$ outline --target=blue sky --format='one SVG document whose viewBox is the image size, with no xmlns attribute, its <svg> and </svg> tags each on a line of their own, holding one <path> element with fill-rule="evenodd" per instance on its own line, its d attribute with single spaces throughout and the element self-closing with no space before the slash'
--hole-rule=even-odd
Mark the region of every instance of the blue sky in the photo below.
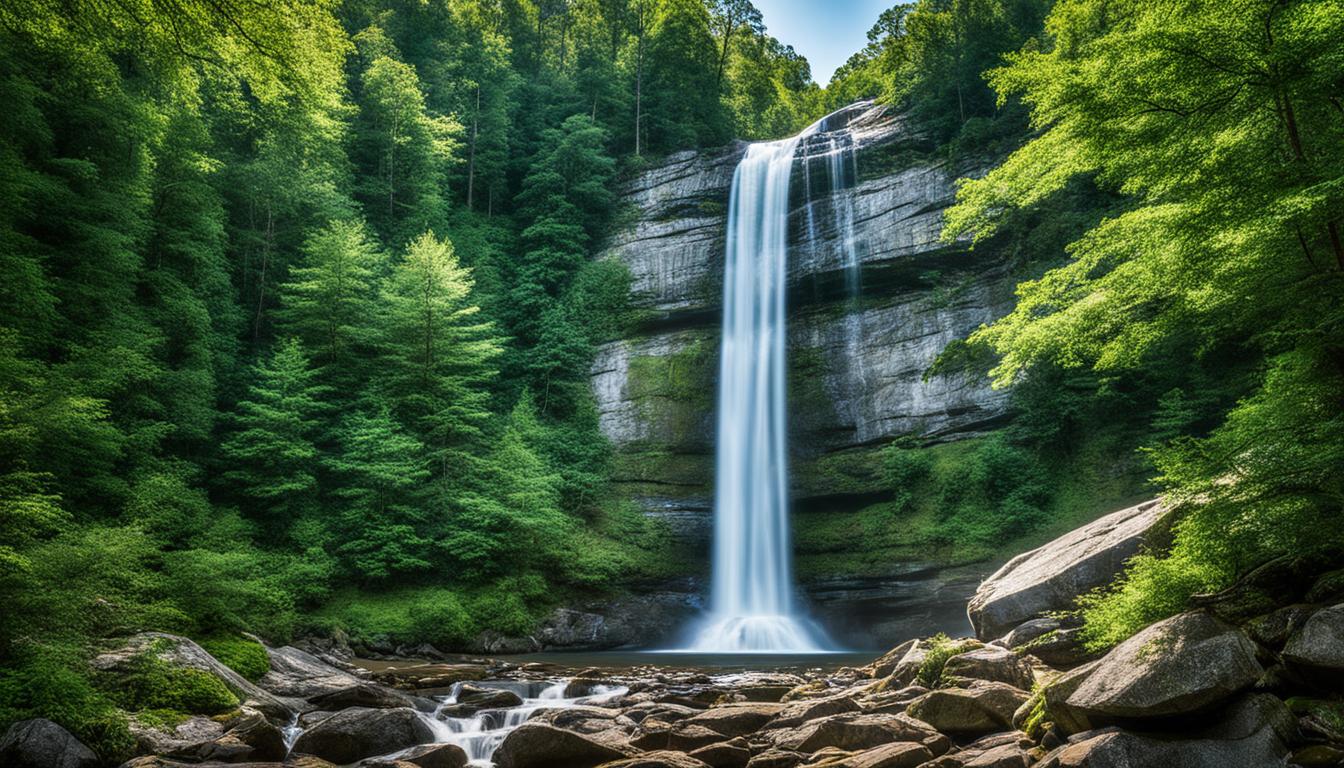
<svg viewBox="0 0 1344 768">
<path fill-rule="evenodd" d="M 753 0 L 761 11 L 769 33 L 807 58 L 811 66 L 814 79 L 823 86 L 828 83 L 833 72 L 867 43 L 866 34 L 883 10 L 896 4 L 897 0 Z"/>
</svg>

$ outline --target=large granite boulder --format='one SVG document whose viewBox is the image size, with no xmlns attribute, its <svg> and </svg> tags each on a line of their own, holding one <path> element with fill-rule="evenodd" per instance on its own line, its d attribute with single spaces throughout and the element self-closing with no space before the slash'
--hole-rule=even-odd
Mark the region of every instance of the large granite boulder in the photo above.
<svg viewBox="0 0 1344 768">
<path fill-rule="evenodd" d="M 942 674 L 944 678 L 965 678 L 1005 683 L 1020 689 L 1030 689 L 1034 681 L 1032 667 L 1015 653 L 1009 650 L 995 646 L 988 646 L 956 655 L 945 661 Z"/>
<path fill-rule="evenodd" d="M 1038 768 L 1136 768 L 1149 766 L 1167 768 L 1266 768 L 1284 765 L 1288 750 L 1285 743 L 1293 737 L 1294 725 L 1292 715 L 1281 701 L 1271 695 L 1257 694 L 1243 698 L 1213 719 L 1214 724 L 1206 729 L 1167 734 L 1141 733 L 1112 728 L 1081 733 L 1072 737 L 1069 743 L 1051 752 L 1038 764 Z"/>
<path fill-rule="evenodd" d="M 408 768 L 412 766 L 419 768 L 466 768 L 469 761 L 465 752 L 461 747 L 451 744 L 428 744 L 411 748 L 397 753 L 391 757 L 372 758 L 359 763 L 358 768 Z"/>
<path fill-rule="evenodd" d="M 1004 683 L 978 681 L 969 688 L 949 688 L 933 690 L 914 700 L 907 708 L 907 714 L 941 732 L 955 735 L 986 734 L 1011 729 L 1014 713 L 1030 698 L 1027 693 Z"/>
<path fill-rule="evenodd" d="M 968 614 L 977 636 L 986 641 L 992 640 L 1045 613 L 1072 609 L 1078 596 L 1110 583 L 1122 570 L 1127 560 L 1136 554 L 1145 543 L 1153 543 L 1165 533 L 1168 511 L 1160 501 L 1154 500 L 1110 514 L 1071 532 L 1039 548 L 1015 557 L 982 583 L 968 606 Z"/>
<path fill-rule="evenodd" d="M 0 741 L 0 764 L 9 768 L 95 768 L 100 763 L 94 752 L 80 742 L 70 733 L 59 725 L 47 719 L 32 719 L 17 722 L 9 727 Z"/>
<path fill-rule="evenodd" d="M 684 752 L 672 751 L 655 751 L 628 758 L 601 764 L 600 768 L 718 768 Z"/>
<path fill-rule="evenodd" d="M 1284 659 L 1300 667 L 1344 673 L 1344 603 L 1321 610 L 1310 617 L 1298 632 L 1289 639 L 1283 651 Z"/>
<path fill-rule="evenodd" d="M 914 768 L 923 765 L 934 758 L 933 753 L 926 747 L 920 744 L 908 742 L 898 742 L 814 762 L 808 764 L 817 768 Z"/>
<path fill-rule="evenodd" d="M 433 740 L 433 731 L 412 708 L 387 709 L 361 708 L 355 707 L 336 712 L 302 733 L 292 747 L 294 752 L 308 754 L 340 764 L 351 763 L 361 759 L 390 753 Z"/>
<path fill-rule="evenodd" d="M 1243 632 L 1201 611 L 1193 611 L 1153 624 L 1114 648 L 1100 661 L 1066 703 L 1095 720 L 1162 718 L 1210 709 L 1255 683 L 1265 671 L 1256 659 L 1256 647 Z"/>
<path fill-rule="evenodd" d="M 586 768 L 630 757 L 633 750 L 628 745 L 611 738 L 604 738 L 604 734 L 580 734 L 541 723 L 525 723 L 506 736 L 492 757 L 497 768 Z"/>
<path fill-rule="evenodd" d="M 194 762 L 219 762 L 232 763 L 282 761 L 288 752 L 282 731 L 257 711 L 250 711 L 232 722 L 226 733 L 214 739 L 183 746 L 172 751 L 168 756 Z"/>
<path fill-rule="evenodd" d="M 350 673 L 336 667 L 305 651 L 289 646 L 269 649 L 270 669 L 258 682 L 262 687 L 281 696 L 308 699 L 351 688 L 360 684 L 361 679 Z"/>
</svg>

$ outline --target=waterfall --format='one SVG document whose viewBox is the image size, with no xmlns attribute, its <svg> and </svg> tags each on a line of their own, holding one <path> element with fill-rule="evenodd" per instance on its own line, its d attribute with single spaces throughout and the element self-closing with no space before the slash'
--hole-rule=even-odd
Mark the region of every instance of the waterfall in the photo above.
<svg viewBox="0 0 1344 768">
<path fill-rule="evenodd" d="M 723 324 L 719 379 L 713 560 L 710 610 L 691 650 L 709 652 L 804 653 L 822 651 L 827 643 L 819 629 L 798 612 L 793 591 L 789 523 L 785 372 L 787 332 L 785 311 L 790 177 L 797 145 L 824 127 L 825 118 L 796 137 L 751 145 L 735 171 L 731 190 L 726 245 Z"/>
</svg>

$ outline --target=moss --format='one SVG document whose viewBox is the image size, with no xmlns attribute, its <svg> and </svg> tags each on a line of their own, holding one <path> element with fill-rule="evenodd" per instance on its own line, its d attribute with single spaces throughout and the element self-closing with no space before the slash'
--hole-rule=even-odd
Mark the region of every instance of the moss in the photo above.
<svg viewBox="0 0 1344 768">
<path fill-rule="evenodd" d="M 1045 687 L 1037 684 L 1033 686 L 1031 697 L 1028 701 L 1030 707 L 1028 715 L 1022 725 L 1022 729 L 1026 736 L 1036 742 L 1040 742 L 1049 726 L 1045 695 Z"/>
<path fill-rule="evenodd" d="M 704 443 L 704 430 L 713 406 L 717 352 L 717 345 L 703 338 L 689 339 L 678 351 L 667 354 L 633 356 L 628 362 L 627 395 L 635 404 L 641 421 L 657 426 L 660 444 L 694 445 Z"/>
<path fill-rule="evenodd" d="M 190 716 L 182 712 L 169 709 L 147 709 L 136 713 L 135 720 L 145 726 L 159 730 L 166 731 L 172 730 L 182 723 L 188 720 Z"/>
<path fill-rule="evenodd" d="M 947 661 L 954 656 L 981 647 L 980 643 L 970 640 L 953 640 L 944 634 L 940 633 L 925 641 L 927 646 L 924 659 L 916 675 L 916 682 L 927 688 L 937 688 L 942 682 L 943 671 Z"/>
<path fill-rule="evenodd" d="M 795 462 L 792 468 L 794 484 L 803 496 L 825 496 L 841 494 L 870 494 L 887 490 L 887 485 L 883 482 L 882 473 L 883 457 L 881 447 L 866 446 L 837 452 L 825 454 L 815 459 Z"/>
<path fill-rule="evenodd" d="M 107 693 L 97 687 L 82 651 L 58 646 L 27 649 L 0 669 L 0 733 L 15 722 L 38 717 L 52 720 L 65 728 L 100 757 L 102 763 L 116 765 L 132 758 L 136 741 L 130 731 L 127 717 Z"/>
<path fill-rule="evenodd" d="M 248 680 L 255 683 L 270 670 L 269 656 L 264 646 L 254 640 L 238 635 L 218 635 L 202 639 L 199 644 L 208 652 L 222 663 Z"/>
<path fill-rule="evenodd" d="M 129 711 L 168 710 L 182 713 L 211 715 L 231 711 L 239 705 L 239 700 L 217 677 L 201 670 L 174 666 L 159 658 L 156 647 L 131 661 L 127 672 L 103 679 L 104 685 L 115 701 Z"/>
</svg>

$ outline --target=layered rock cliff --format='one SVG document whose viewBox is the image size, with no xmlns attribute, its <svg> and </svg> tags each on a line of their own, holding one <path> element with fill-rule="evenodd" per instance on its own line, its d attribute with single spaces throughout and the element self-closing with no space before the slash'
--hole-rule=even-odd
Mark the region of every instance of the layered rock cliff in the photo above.
<svg viewBox="0 0 1344 768">
<path fill-rule="evenodd" d="M 850 504 L 886 491 L 877 475 L 877 451 L 895 437 L 910 435 L 950 441 L 983 432 L 1004 418 L 1008 397 L 981 378 L 958 373 L 925 374 L 947 343 L 1004 314 L 1012 304 L 1014 282 L 996 253 L 940 240 L 943 211 L 954 199 L 956 179 L 982 170 L 934 159 L 926 140 L 899 115 L 879 106 L 859 104 L 832 117 L 825 130 L 800 143 L 792 175 L 789 266 L 789 383 L 792 498 L 801 509 Z M 621 193 L 627 212 L 600 257 L 623 261 L 632 275 L 633 301 L 644 319 L 637 333 L 601 348 L 591 374 L 603 430 L 618 450 L 617 484 L 649 514 L 667 521 L 682 540 L 703 552 L 710 537 L 715 411 L 727 213 L 733 173 L 747 146 L 739 143 L 719 150 L 677 153 L 626 182 Z M 843 578 L 804 585 L 822 614 L 855 615 L 855 599 L 867 607 L 856 613 L 917 615 L 940 610 L 930 600 L 964 601 L 978 574 L 960 574 L 952 595 L 919 564 L 893 564 L 892 576 L 879 585 Z M 832 161 L 842 147 L 847 170 L 837 179 Z"/>
</svg>

